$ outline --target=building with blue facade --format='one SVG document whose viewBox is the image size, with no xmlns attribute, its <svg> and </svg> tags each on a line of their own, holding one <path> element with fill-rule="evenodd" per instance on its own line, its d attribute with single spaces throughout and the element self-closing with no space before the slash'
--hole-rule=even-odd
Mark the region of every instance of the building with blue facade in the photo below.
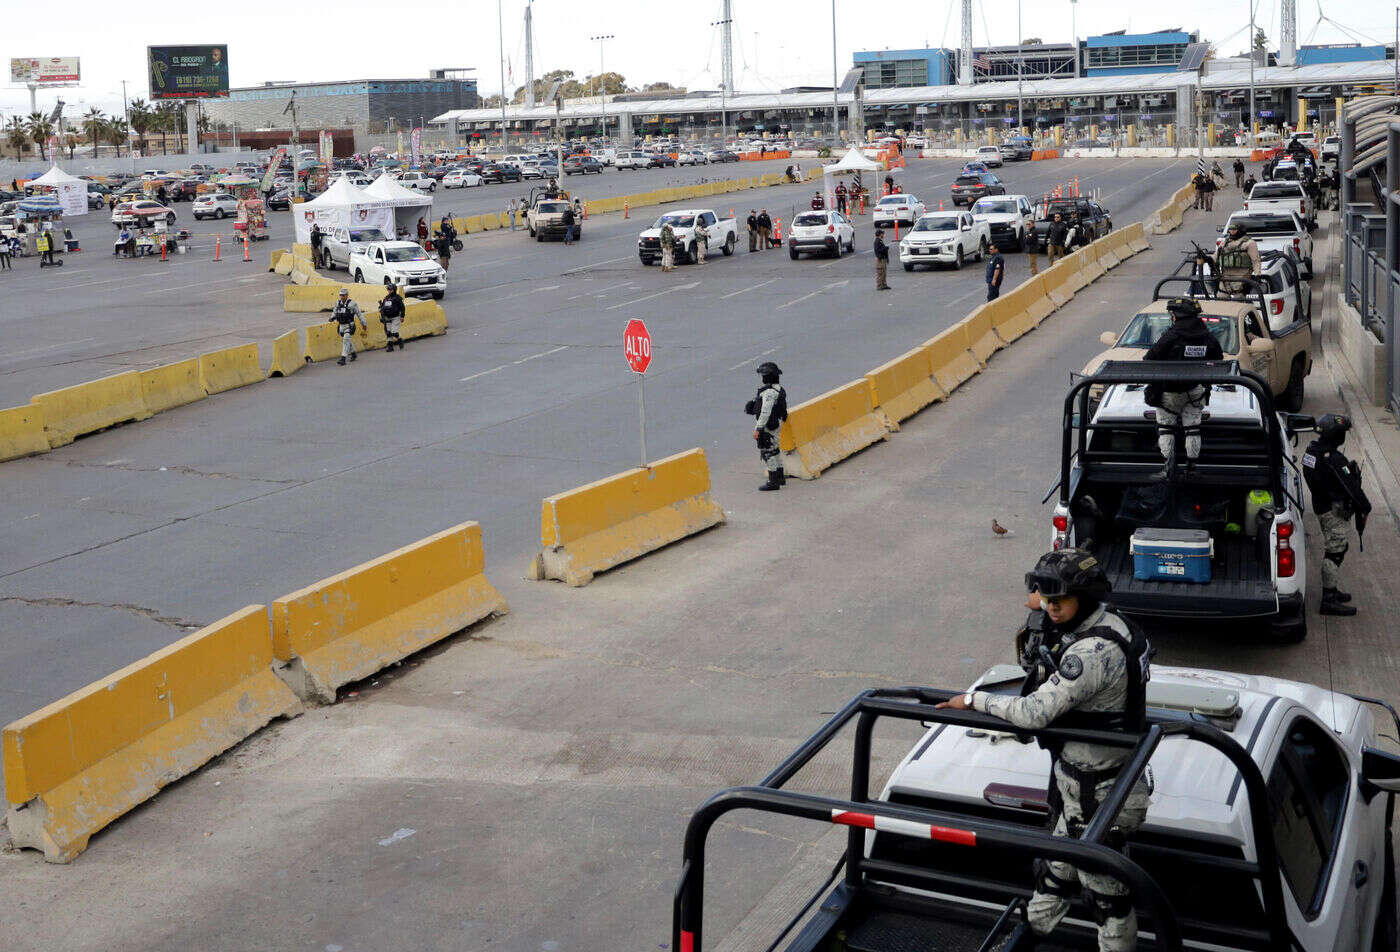
<svg viewBox="0 0 1400 952">
<path fill-rule="evenodd" d="M 292 118 L 283 111 L 295 95 L 298 123 L 301 128 L 346 128 L 361 132 L 380 132 L 417 125 L 421 120 L 451 109 L 475 108 L 479 103 L 475 79 L 433 77 L 425 79 L 371 79 L 317 83 L 277 84 L 231 89 L 228 99 L 209 99 L 200 104 L 205 115 L 215 122 L 245 130 L 290 129 Z"/>
<path fill-rule="evenodd" d="M 1179 31 L 1168 31 L 1146 34 L 1117 33 L 1087 37 L 1081 46 L 1083 76 L 1115 76 L 1170 72 L 1176 70 L 1187 44 L 1198 41 L 1198 34 Z"/>
<path fill-rule="evenodd" d="M 1331 63 L 1344 63 L 1366 61 L 1383 61 L 1389 58 L 1389 50 L 1384 46 L 1363 46 L 1358 44 L 1325 45 L 1303 46 L 1297 50 L 1297 65 L 1301 66 Z"/>
<path fill-rule="evenodd" d="M 934 86 L 946 85 L 954 81 L 955 52 L 947 49 L 930 49 L 867 51 L 853 53 L 854 66 L 863 69 L 865 89 Z"/>
</svg>

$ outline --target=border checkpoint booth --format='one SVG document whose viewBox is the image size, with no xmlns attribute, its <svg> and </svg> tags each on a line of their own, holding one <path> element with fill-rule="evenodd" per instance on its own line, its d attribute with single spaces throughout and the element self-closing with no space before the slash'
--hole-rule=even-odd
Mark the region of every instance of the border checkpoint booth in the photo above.
<svg viewBox="0 0 1400 952">
<path fill-rule="evenodd" d="M 313 200 L 292 206 L 296 243 L 309 244 L 312 225 L 319 224 L 323 232 L 336 227 L 377 227 L 386 235 L 394 235 L 395 207 L 391 202 L 368 195 L 366 190 L 360 189 L 341 176 L 327 190 Z"/>
<path fill-rule="evenodd" d="M 392 205 L 395 229 L 392 233 L 396 236 L 402 231 L 407 233 L 407 240 L 417 241 L 416 224 L 420 217 L 425 219 L 431 232 L 431 210 L 433 202 L 432 195 L 403 187 L 386 173 L 378 176 L 364 191 L 365 195 Z"/>
<path fill-rule="evenodd" d="M 878 190 L 874 175 L 880 171 L 880 165 L 864 155 L 859 148 L 852 147 L 840 161 L 823 167 L 823 186 L 824 198 L 827 208 L 835 208 L 835 180 L 839 177 L 850 177 L 869 191 L 878 201 Z M 862 173 L 871 173 L 871 179 L 867 182 L 861 178 Z"/>
</svg>

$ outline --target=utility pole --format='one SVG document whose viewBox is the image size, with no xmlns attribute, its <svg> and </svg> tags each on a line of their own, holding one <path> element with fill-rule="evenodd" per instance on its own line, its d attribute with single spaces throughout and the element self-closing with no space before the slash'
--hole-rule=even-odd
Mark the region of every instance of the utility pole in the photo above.
<svg viewBox="0 0 1400 952">
<path fill-rule="evenodd" d="M 1077 4 L 1077 0 L 1070 0 L 1071 10 L 1072 41 L 1074 60 L 1074 75 L 1077 79 L 1080 74 L 1080 58 L 1078 45 L 1076 19 Z"/>
<path fill-rule="evenodd" d="M 722 30 L 721 36 L 722 48 L 721 111 L 722 130 L 721 143 L 721 149 L 727 140 L 727 94 L 733 81 L 732 58 L 732 43 L 731 38 L 732 20 L 729 16 L 730 0 L 725 0 L 724 4 L 725 12 L 725 19 L 712 22 L 711 26 L 720 26 Z"/>
<path fill-rule="evenodd" d="M 1022 29 L 1022 2 L 1018 0 L 1017 5 L 1017 34 L 1018 38 L 1017 51 L 1017 119 L 1018 131 L 1024 131 L 1022 90 L 1023 74 L 1023 61 L 1024 55 Z"/>
<path fill-rule="evenodd" d="M 528 0 L 525 12 L 525 67 L 526 79 L 525 106 L 532 109 L 536 104 L 536 100 L 534 84 L 533 35 L 532 0 Z"/>
<path fill-rule="evenodd" d="M 1255 10 L 1255 0 L 1249 0 L 1249 10 L 1250 14 L 1248 47 L 1250 68 L 1249 111 L 1247 126 L 1251 151 L 1256 147 L 1255 126 L 1256 112 L 1255 89 L 1255 38 L 1256 32 L 1254 16 Z"/>
<path fill-rule="evenodd" d="M 126 87 L 128 81 L 122 79 L 124 121 L 126 125 L 129 158 L 131 162 L 133 174 L 135 171 L 135 160 L 133 142 L 133 131 L 131 125 Z"/>
<path fill-rule="evenodd" d="M 836 16 L 836 0 L 832 0 L 831 4 L 832 18 L 832 45 L 833 87 L 833 140 L 832 149 L 840 148 L 841 142 L 839 119 L 839 93 L 837 55 Z"/>
<path fill-rule="evenodd" d="M 602 123 L 602 144 L 606 148 L 608 142 L 606 108 L 606 90 L 604 56 L 604 45 L 606 41 L 615 38 L 613 34 L 591 36 L 590 40 L 599 42 L 600 64 L 599 87 Z"/>
<path fill-rule="evenodd" d="M 959 85 L 970 85 L 974 82 L 973 67 L 973 7 L 972 0 L 962 0 L 961 43 L 961 53 L 959 63 Z"/>
<path fill-rule="evenodd" d="M 507 151 L 506 140 L 506 113 L 507 93 L 505 81 L 505 62 L 503 42 L 503 25 L 502 2 L 498 0 L 498 45 L 501 97 L 501 135 L 500 140 L 503 159 Z"/>
</svg>

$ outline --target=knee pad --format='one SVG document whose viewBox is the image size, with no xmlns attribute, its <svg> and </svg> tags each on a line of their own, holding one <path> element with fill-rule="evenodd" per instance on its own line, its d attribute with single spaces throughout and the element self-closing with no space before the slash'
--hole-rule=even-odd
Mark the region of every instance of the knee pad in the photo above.
<svg viewBox="0 0 1400 952">
<path fill-rule="evenodd" d="M 1328 551 L 1324 553 L 1324 558 L 1339 567 L 1343 562 L 1350 544 L 1338 551 Z"/>
<path fill-rule="evenodd" d="M 1036 890 L 1042 893 L 1065 899 L 1072 899 L 1079 893 L 1079 883 L 1075 880 L 1068 880 L 1060 878 L 1054 872 L 1049 861 L 1042 859 L 1036 859 L 1034 863 Z"/>
<path fill-rule="evenodd" d="M 1125 918 L 1135 910 L 1130 895 L 1118 895 L 1102 893 L 1089 890 L 1088 895 L 1090 902 L 1090 912 L 1097 924 L 1101 926 L 1109 919 L 1120 919 Z"/>
</svg>

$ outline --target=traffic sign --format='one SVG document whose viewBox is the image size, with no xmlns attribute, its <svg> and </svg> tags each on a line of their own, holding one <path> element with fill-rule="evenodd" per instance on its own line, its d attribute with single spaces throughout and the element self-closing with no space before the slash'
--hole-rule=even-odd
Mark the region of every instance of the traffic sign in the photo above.
<svg viewBox="0 0 1400 952">
<path fill-rule="evenodd" d="M 627 324 L 624 333 L 624 356 L 631 370 L 638 374 L 645 374 L 651 362 L 651 339 L 644 322 L 638 319 L 632 319 Z"/>
</svg>

